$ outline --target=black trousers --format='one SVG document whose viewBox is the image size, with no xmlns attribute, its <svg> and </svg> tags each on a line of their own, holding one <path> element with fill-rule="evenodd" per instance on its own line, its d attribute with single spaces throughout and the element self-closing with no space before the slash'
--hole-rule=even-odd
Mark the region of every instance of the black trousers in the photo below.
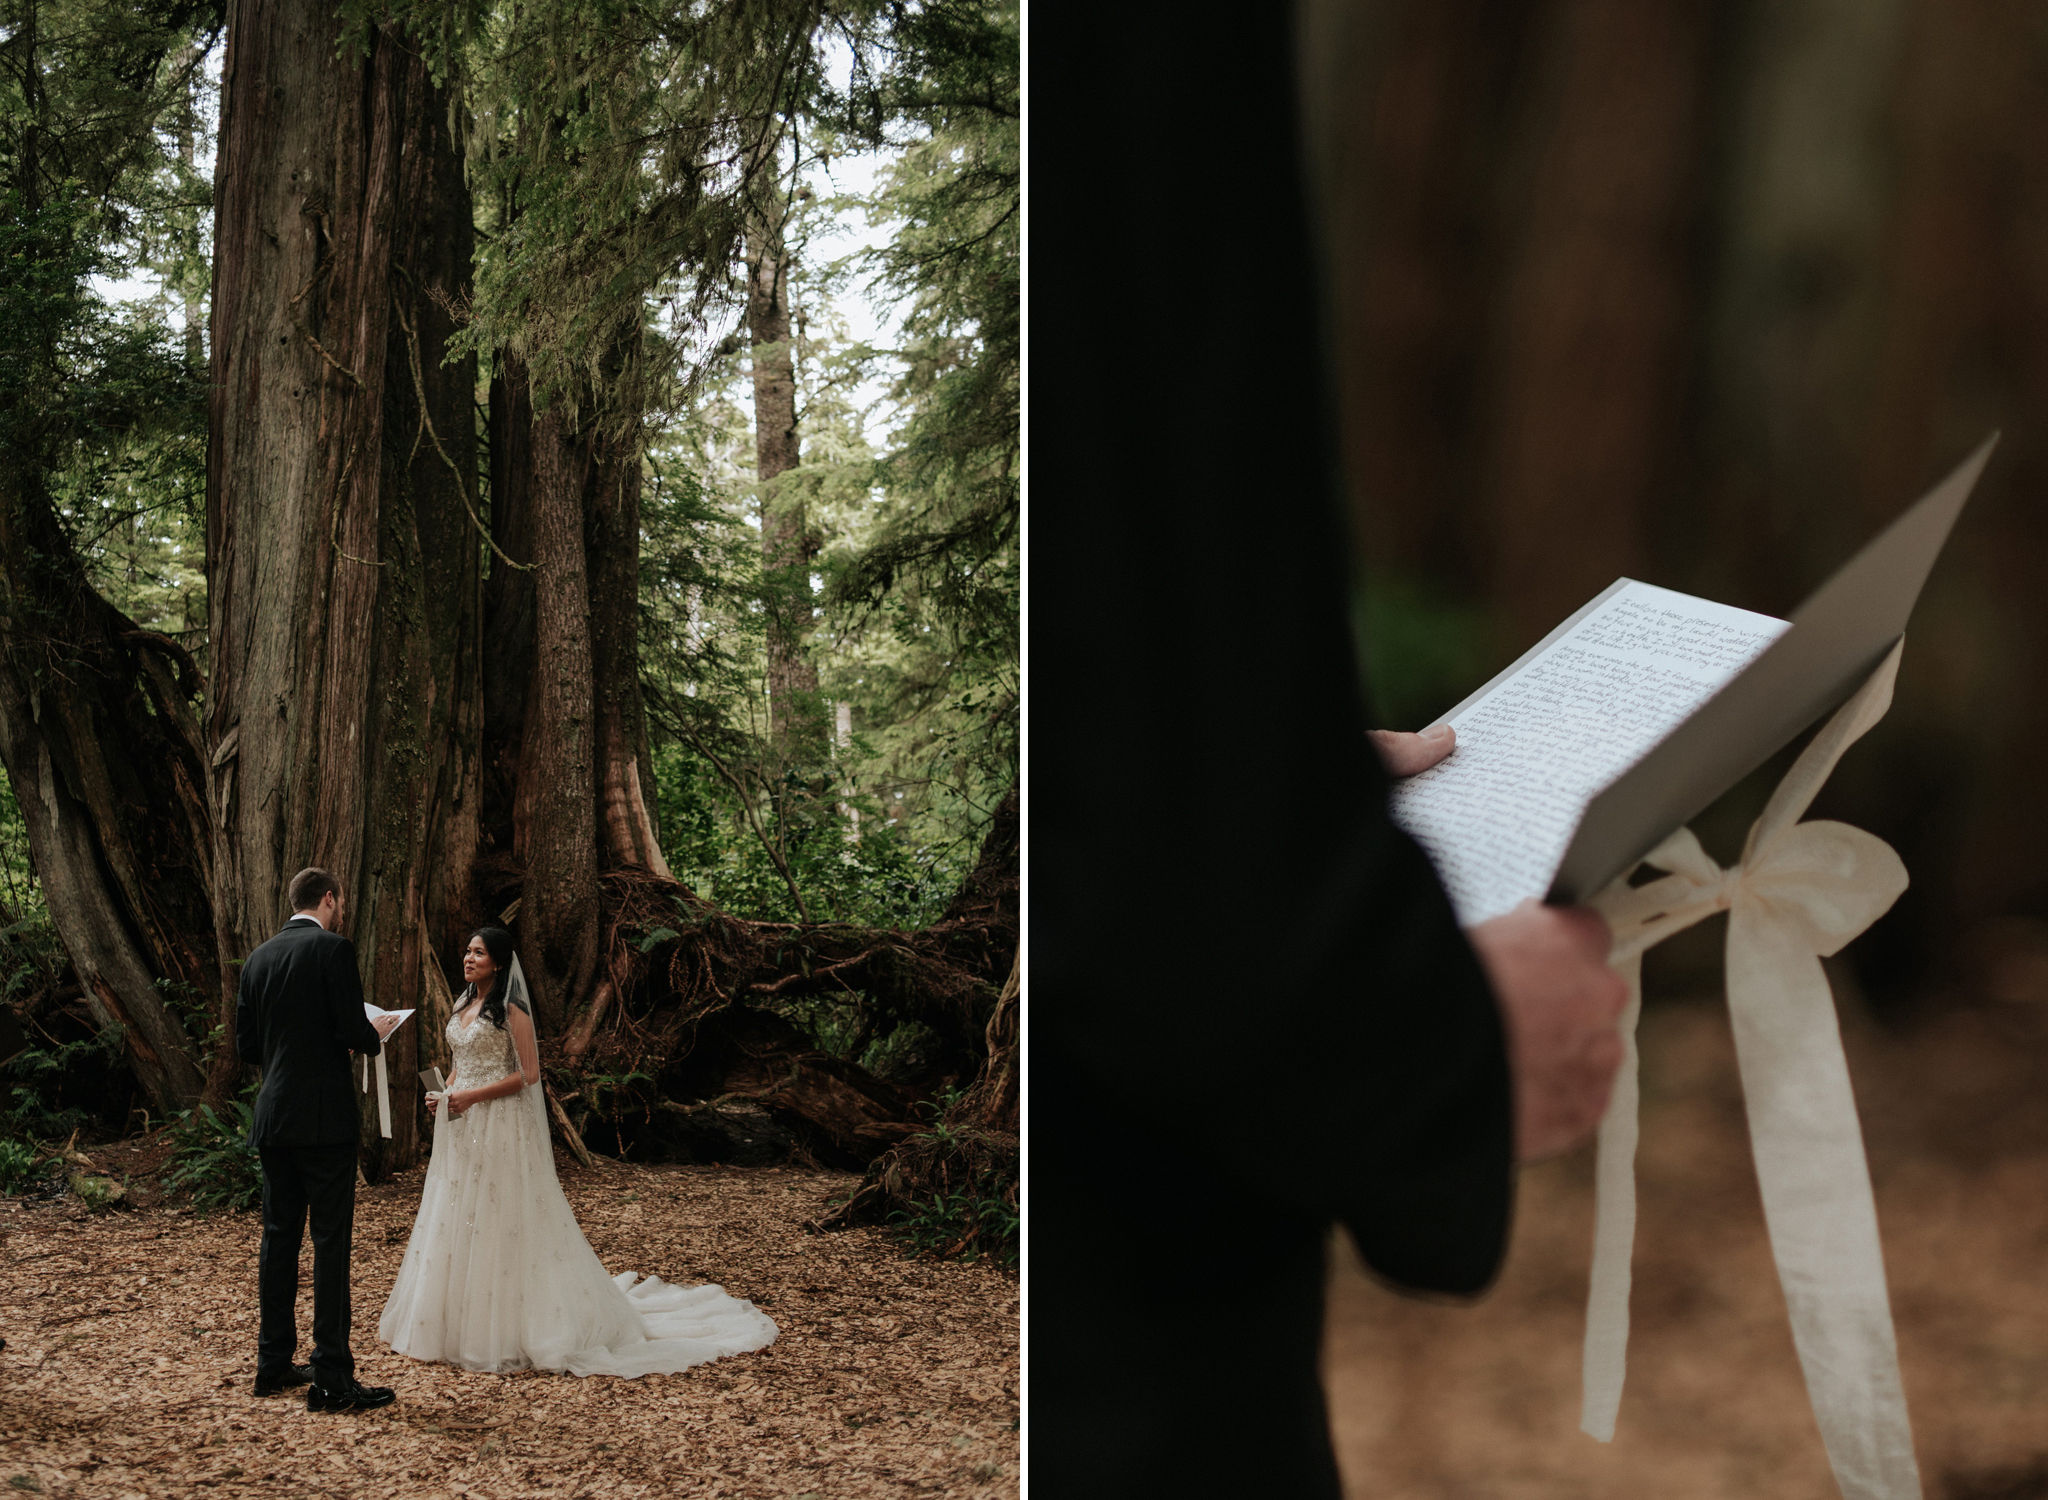
<svg viewBox="0 0 2048 1500">
<path fill-rule="evenodd" d="M 260 1326 L 257 1364 L 259 1377 L 283 1374 L 292 1365 L 297 1346 L 296 1307 L 300 1245 L 310 1215 L 313 1248 L 313 1367 L 316 1383 L 326 1386 L 344 1385 L 354 1377 L 354 1362 L 349 1346 L 351 1320 L 349 1273 L 358 1148 L 352 1144 L 258 1147 L 264 1179 L 259 1277 Z"/>
<path fill-rule="evenodd" d="M 1169 1142 L 1120 1127 L 1103 1100 L 1081 1088 L 1052 1048 L 1042 1048 L 1034 1065 L 1031 1161 L 1037 1195 L 1031 1208 L 1031 1458 L 1034 1487 L 1067 1500 L 1337 1500 L 1341 1492 L 1318 1370 L 1328 1223 L 1260 1198 L 1254 1181 Z"/>
</svg>

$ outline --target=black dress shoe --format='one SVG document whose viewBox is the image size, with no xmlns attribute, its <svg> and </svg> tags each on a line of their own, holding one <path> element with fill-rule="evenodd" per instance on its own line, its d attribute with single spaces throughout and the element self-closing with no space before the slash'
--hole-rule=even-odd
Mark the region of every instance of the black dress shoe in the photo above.
<svg viewBox="0 0 2048 1500">
<path fill-rule="evenodd" d="M 309 1365 L 291 1365 L 284 1372 L 276 1375 L 257 1375 L 254 1385 L 254 1394 L 259 1397 L 266 1397 L 278 1394 L 285 1390 L 312 1384 L 313 1372 Z"/>
<path fill-rule="evenodd" d="M 365 1387 L 350 1379 L 344 1386 L 326 1387 L 316 1382 L 309 1386 L 305 1408 L 310 1412 L 353 1412 L 371 1410 L 394 1403 L 396 1399 L 395 1389 L 382 1387 Z"/>
</svg>

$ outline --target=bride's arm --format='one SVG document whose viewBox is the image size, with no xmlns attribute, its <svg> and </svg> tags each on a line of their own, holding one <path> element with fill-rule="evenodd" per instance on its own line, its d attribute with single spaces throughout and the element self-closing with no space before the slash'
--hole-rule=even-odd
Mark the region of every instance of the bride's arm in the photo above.
<svg viewBox="0 0 2048 1500">
<path fill-rule="evenodd" d="M 535 1033 L 530 1016 L 516 1007 L 508 1007 L 507 1026 L 513 1038 L 519 1065 L 517 1070 L 492 1083 L 473 1089 L 449 1092 L 451 1114 L 460 1115 L 475 1104 L 518 1093 L 523 1088 L 539 1084 L 540 1074 Z"/>
</svg>

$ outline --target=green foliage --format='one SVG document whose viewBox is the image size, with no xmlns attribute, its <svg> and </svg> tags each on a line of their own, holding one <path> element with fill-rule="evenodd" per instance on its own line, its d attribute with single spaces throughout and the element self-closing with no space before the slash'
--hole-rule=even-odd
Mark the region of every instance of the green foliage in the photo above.
<svg viewBox="0 0 2048 1500">
<path fill-rule="evenodd" d="M 188 982 L 159 977 L 154 983 L 168 1010 L 178 1019 L 187 1036 L 198 1041 L 201 1072 L 208 1070 L 225 1034 L 225 1028 L 209 998 L 196 986 Z"/>
<path fill-rule="evenodd" d="M 659 1095 L 653 1075 L 640 1070 L 575 1072 L 565 1069 L 553 1070 L 553 1082 L 567 1109 L 571 1111 L 576 1132 L 588 1141 L 597 1123 L 611 1126 L 616 1151 L 623 1158 L 629 1151 L 621 1128 L 629 1115 L 638 1114 L 643 1124 L 650 1120 Z"/>
<path fill-rule="evenodd" d="M 593 1114 L 607 1118 L 617 1116 L 627 1105 L 640 1105 L 645 1109 L 651 1107 L 651 1101 L 643 1092 L 654 1084 L 653 1075 L 640 1071 L 613 1073 L 592 1071 L 578 1075 L 576 1082 L 577 1092 Z"/>
<path fill-rule="evenodd" d="M 143 627 L 185 633 L 203 630 L 205 617 L 202 538 L 206 389 L 204 370 L 163 327 L 123 320 L 91 291 L 87 278 L 109 267 L 109 258 L 84 238 L 88 206 L 75 193 L 33 210 L 18 193 L 0 191 L 0 263 L 12 273 L 0 280 L 0 321 L 17 333 L 0 352 L 0 437 L 21 481 L 49 496 L 65 545 L 85 562 L 88 579 Z"/>
<path fill-rule="evenodd" d="M 25 822 L 5 770 L 0 770 L 0 1003 L 16 1003 L 52 984 L 63 964 L 63 955 L 35 874 Z"/>
<path fill-rule="evenodd" d="M 65 595 L 82 560 L 87 580 L 148 628 L 192 633 L 204 619 L 197 518 L 203 493 L 206 380 L 197 339 L 180 342 L 149 316 L 123 316 L 94 293 L 91 279 L 131 269 L 133 245 L 164 227 L 164 214 L 181 217 L 194 255 L 200 206 L 191 200 L 194 167 L 179 160 L 177 184 L 163 185 L 165 153 L 151 126 L 167 111 L 189 110 L 199 62 L 217 21 L 190 6 L 162 12 L 79 0 L 34 8 L 0 47 L 14 67 L 0 75 L 0 328 L 0 498 L 17 511 L 9 525 L 22 571 L 46 570 L 53 598 Z M 64 632 L 33 618 L 17 617 L 14 631 L 62 642 Z M 78 54 L 82 37 L 101 54 Z"/>
<path fill-rule="evenodd" d="M 1021 1225 L 1021 1213 L 999 1194 L 979 1186 L 918 1196 L 887 1213 L 886 1224 L 910 1254 L 956 1258 L 969 1263 L 988 1255 L 1006 1269 L 1014 1271 L 1018 1265 Z"/>
<path fill-rule="evenodd" d="M 779 840 L 790 874 L 806 897 L 811 919 L 840 921 L 866 926 L 914 928 L 934 920 L 963 879 L 975 851 L 968 846 L 920 847 L 909 837 L 883 823 L 872 803 L 861 837 L 853 839 L 850 812 L 831 801 L 830 786 L 804 797 L 787 797 L 763 810 L 763 827 L 771 839 Z M 761 838 L 720 825 L 707 840 L 677 840 L 669 846 L 671 862 L 680 876 L 732 914 L 756 920 L 793 921 L 799 916 L 782 874 Z"/>
<path fill-rule="evenodd" d="M 763 583 L 758 535 L 745 521 L 740 453 L 751 441 L 733 406 L 711 405 L 704 420 L 659 445 L 650 455 L 644 496 L 641 637 L 643 685 L 655 742 L 651 752 L 663 849 L 679 877 L 735 915 L 764 920 L 834 920 L 886 926 L 920 926 L 941 911 L 977 850 L 972 837 L 921 839 L 896 816 L 897 803 L 861 789 L 875 762 L 873 743 L 859 734 L 839 744 L 823 727 L 829 704 L 808 704 L 812 732 L 772 739 L 767 730 Z"/>
<path fill-rule="evenodd" d="M 807 997 L 785 1002 L 775 1009 L 800 1027 L 818 1049 L 838 1058 L 852 1058 L 868 1034 L 870 1024 L 860 997 L 849 993 Z"/>
<path fill-rule="evenodd" d="M 850 991 L 777 1002 L 770 1007 L 797 1025 L 818 1049 L 835 1057 L 855 1061 L 870 1073 L 892 1081 L 909 1082 L 923 1075 L 940 1044 L 937 1034 L 920 1021 L 900 1019 L 893 1009 L 857 992 Z"/>
<path fill-rule="evenodd" d="M 947 1119 L 964 1090 L 949 1086 L 922 1107 L 934 1120 L 930 1129 L 913 1137 L 869 1167 L 867 1182 L 885 1184 L 891 1205 L 883 1221 L 910 1253 L 970 1261 L 988 1256 L 1009 1271 L 1017 1268 L 1021 1234 L 1016 1146 L 972 1125 L 952 1126 Z"/>
<path fill-rule="evenodd" d="M 849 24 L 805 0 L 581 0 L 538 7 L 447 5 L 437 0 L 349 0 L 342 12 L 356 40 L 367 26 L 395 16 L 440 75 L 458 86 L 472 182 L 484 223 L 468 324 L 459 342 L 488 362 L 506 351 L 524 360 L 542 396 L 622 434 L 633 432 L 679 377 L 685 386 L 709 325 L 730 309 L 738 287 L 732 273 L 750 212 L 767 186 L 788 115 L 818 91 L 827 28 Z"/>
<path fill-rule="evenodd" d="M 132 223 L 152 187 L 163 148 L 153 131 L 168 108 L 190 96 L 193 78 L 223 23 L 223 6 L 212 0 L 0 0 L 0 177 L 34 208 L 53 196 L 57 185 L 74 184 L 94 205 L 93 239 L 116 240 Z"/>
<path fill-rule="evenodd" d="M 239 1212 L 260 1205 L 262 1193 L 261 1163 L 255 1147 L 248 1141 L 253 1123 L 253 1084 L 222 1113 L 206 1103 L 172 1117 L 171 1133 L 174 1144 L 163 1182 L 170 1190 L 188 1193 L 195 1208 L 222 1209 Z"/>
<path fill-rule="evenodd" d="M 67 1176 L 67 1185 L 75 1199 L 92 1213 L 104 1212 L 126 1196 L 125 1185 L 107 1176 L 85 1172 L 74 1172 Z"/>
<path fill-rule="evenodd" d="M 1378 725 L 1391 729 L 1420 730 L 1486 681 L 1500 665 L 1491 618 L 1480 605 L 1462 601 L 1405 575 L 1380 572 L 1369 576 L 1354 598 L 1353 628 Z"/>
<path fill-rule="evenodd" d="M 32 1142 L 26 1140 L 0 1139 L 0 1192 L 15 1196 L 47 1175 L 48 1168 Z"/>
<path fill-rule="evenodd" d="M 32 1046 L 0 1066 L 0 1072 L 15 1081 L 10 1091 L 12 1104 L 0 1113 L 0 1135 L 53 1139 L 69 1135 L 93 1119 L 90 1111 L 78 1105 L 63 1103 L 64 1085 L 82 1075 L 89 1065 L 103 1069 L 125 1065 L 126 1035 L 123 1026 L 110 1026 L 94 1037 L 44 1046 Z"/>
<path fill-rule="evenodd" d="M 921 1022 L 910 1021 L 899 1024 L 864 1050 L 858 1061 L 869 1072 L 884 1079 L 903 1080 L 917 1076 L 940 1043 L 937 1034 Z"/>
<path fill-rule="evenodd" d="M 912 812 L 961 836 L 978 826 L 1018 772 L 1021 468 L 1021 175 L 1018 11 L 1014 4 L 937 3 L 894 13 L 883 51 L 890 60 L 853 91 L 849 126 L 858 126 L 864 103 L 871 134 L 891 141 L 899 151 L 865 209 L 871 221 L 891 227 L 889 242 L 859 258 L 903 316 L 893 399 L 904 416 L 892 445 L 872 466 L 874 502 L 825 557 L 827 620 L 833 670 L 821 686 L 856 705 L 863 724 L 887 727 L 875 739 L 885 780 L 911 795 Z"/>
</svg>

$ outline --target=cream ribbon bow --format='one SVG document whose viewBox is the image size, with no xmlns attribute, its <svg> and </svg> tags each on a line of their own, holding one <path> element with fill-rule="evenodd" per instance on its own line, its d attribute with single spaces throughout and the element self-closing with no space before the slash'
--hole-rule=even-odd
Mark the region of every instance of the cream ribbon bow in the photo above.
<svg viewBox="0 0 2048 1500">
<path fill-rule="evenodd" d="M 1723 871 L 1682 828 L 1640 862 L 1667 875 L 1636 888 L 1619 879 L 1592 902 L 1614 929 L 1611 961 L 1629 982 L 1630 998 L 1622 1023 L 1626 1054 L 1598 1140 L 1595 1242 L 1584 1351 L 1582 1429 L 1602 1442 L 1612 1439 L 1624 1376 L 1635 1208 L 1633 1166 L 1638 1130 L 1636 1024 L 1641 1005 L 1640 956 L 1651 946 L 1718 911 L 1727 910 L 1726 985 L 1754 1156 L 1771 1242 L 1811 1403 L 1844 1500 L 1917 1500 L 1922 1495 L 1901 1383 L 1868 1168 L 1830 989 L 1819 958 L 1835 953 L 1887 911 L 1909 883 L 1903 863 L 1883 840 L 1838 822 L 1798 822 L 1848 747 L 1880 719 L 1889 707 L 1903 640 L 1799 756 L 1750 832 L 1739 864 Z"/>
</svg>

